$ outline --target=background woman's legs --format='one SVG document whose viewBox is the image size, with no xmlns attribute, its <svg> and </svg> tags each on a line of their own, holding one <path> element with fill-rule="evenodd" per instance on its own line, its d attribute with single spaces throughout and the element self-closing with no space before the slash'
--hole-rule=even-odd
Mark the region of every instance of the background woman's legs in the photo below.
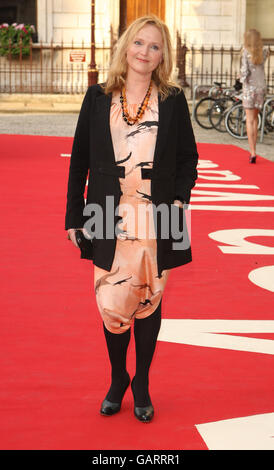
<svg viewBox="0 0 274 470">
<path fill-rule="evenodd" d="M 251 109 L 245 108 L 246 115 L 246 119 L 247 133 L 250 150 L 251 156 L 256 156 L 256 146 L 258 127 L 258 114 L 259 110 L 256 108 Z"/>
<path fill-rule="evenodd" d="M 256 153 L 256 146 L 258 131 L 258 116 L 259 110 L 258 108 L 254 108 L 254 110 L 255 118 L 253 123 L 254 127 L 254 132 L 255 148 L 255 152 L 254 156 Z"/>
</svg>

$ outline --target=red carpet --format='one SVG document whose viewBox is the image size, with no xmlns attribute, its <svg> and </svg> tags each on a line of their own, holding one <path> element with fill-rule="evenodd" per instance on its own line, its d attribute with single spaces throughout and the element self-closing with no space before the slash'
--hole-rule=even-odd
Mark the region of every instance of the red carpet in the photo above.
<svg viewBox="0 0 274 470">
<path fill-rule="evenodd" d="M 204 424 L 239 418 L 251 419 L 246 446 L 253 438 L 259 427 L 252 426 L 252 419 L 256 414 L 272 418 L 274 393 L 273 364 L 273 263 L 274 246 L 273 207 L 273 163 L 260 157 L 256 165 L 248 164 L 248 152 L 231 145 L 199 144 L 200 163 L 198 183 L 192 193 L 191 204 L 193 263 L 172 270 L 163 299 L 163 322 L 150 374 L 150 392 L 155 409 L 154 421 L 148 425 L 138 422 L 133 415 L 133 401 L 130 388 L 126 393 L 120 413 L 110 418 L 102 417 L 98 411 L 109 386 L 110 370 L 102 326 L 93 291 L 93 264 L 80 258 L 79 252 L 66 238 L 64 223 L 69 158 L 61 154 L 70 154 L 73 138 L 1 135 L 0 201 L 2 222 L 1 239 L 1 363 L 1 449 L 211 449 L 235 445 L 227 429 L 209 436 L 202 432 Z M 257 442 L 267 446 L 273 445 L 274 428 L 265 430 L 264 421 Z M 135 370 L 134 338 L 132 332 L 128 361 L 129 372 L 133 377 Z M 200 184 L 223 184 L 224 187 L 205 187 Z M 241 185 L 257 185 L 248 189 Z M 231 200 L 231 194 L 238 196 Z"/>
</svg>

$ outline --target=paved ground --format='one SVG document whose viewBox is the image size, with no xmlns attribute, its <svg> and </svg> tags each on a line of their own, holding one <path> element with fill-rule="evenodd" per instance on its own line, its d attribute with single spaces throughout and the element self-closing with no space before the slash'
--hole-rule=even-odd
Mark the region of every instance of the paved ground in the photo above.
<svg viewBox="0 0 274 470">
<path fill-rule="evenodd" d="M 24 113 L 0 113 L 0 134 L 21 134 L 38 135 L 61 136 L 73 136 L 78 116 L 78 112 L 74 113 Z M 197 142 L 212 143 L 231 144 L 249 151 L 247 139 L 243 141 L 235 139 L 226 133 L 220 133 L 214 130 L 204 130 L 193 121 L 193 128 Z M 264 136 L 264 141 L 260 144 L 258 135 L 257 154 L 274 162 L 274 133 L 271 135 Z"/>
</svg>

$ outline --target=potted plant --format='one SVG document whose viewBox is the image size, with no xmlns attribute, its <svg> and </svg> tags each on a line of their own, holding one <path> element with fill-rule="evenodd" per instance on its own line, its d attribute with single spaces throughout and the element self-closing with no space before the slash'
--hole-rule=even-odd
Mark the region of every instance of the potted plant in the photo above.
<svg viewBox="0 0 274 470">
<path fill-rule="evenodd" d="M 20 56 L 20 50 L 23 56 L 28 56 L 30 53 L 30 41 L 35 32 L 35 26 L 27 24 L 20 23 L 22 24 L 13 23 L 11 26 L 7 23 L 2 23 L 0 26 L 0 56 L 8 56 L 10 53 L 12 57 L 16 57 Z"/>
</svg>

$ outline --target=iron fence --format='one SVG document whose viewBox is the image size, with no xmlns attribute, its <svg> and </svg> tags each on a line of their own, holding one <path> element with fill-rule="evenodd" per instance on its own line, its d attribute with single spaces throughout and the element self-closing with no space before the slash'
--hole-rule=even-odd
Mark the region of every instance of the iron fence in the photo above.
<svg viewBox="0 0 274 470">
<path fill-rule="evenodd" d="M 5 56 L 0 57 L 0 93 L 28 93 L 32 94 L 37 93 L 41 94 L 46 93 L 55 94 L 80 94 L 85 92 L 88 86 L 88 70 L 91 58 L 91 54 L 90 45 L 84 43 L 76 44 L 72 41 L 70 45 L 62 42 L 59 44 L 51 42 L 50 44 L 42 43 L 30 43 L 29 52 L 28 56 L 21 53 L 16 56 L 12 56 L 12 51 L 10 46 Z M 111 58 L 112 47 L 107 47 L 104 42 L 101 46 L 97 44 L 96 53 L 97 69 L 99 70 L 98 81 L 100 82 L 105 80 Z"/>
<path fill-rule="evenodd" d="M 30 42 L 29 56 L 24 56 L 21 51 L 17 57 L 13 56 L 10 45 L 5 56 L 0 57 L 0 93 L 46 93 L 79 94 L 84 93 L 88 85 L 88 70 L 90 62 L 90 45 L 83 42 L 79 44 L 66 44 L 62 43 L 58 44 L 51 41 L 51 44 L 35 43 Z M 228 46 L 201 46 L 187 45 L 182 42 L 178 32 L 176 46 L 173 51 L 174 59 L 174 76 L 184 87 L 189 88 L 192 99 L 195 85 L 200 85 L 199 90 L 201 94 L 207 92 L 211 84 L 215 81 L 223 82 L 228 86 L 232 87 L 240 71 L 240 47 Z M 96 65 L 98 72 L 98 82 L 105 82 L 115 43 L 112 39 L 110 44 L 96 44 Z M 265 67 L 267 85 L 274 85 L 274 46 L 268 46 L 270 51 Z"/>
<path fill-rule="evenodd" d="M 199 84 L 199 95 L 207 94 L 214 81 L 221 82 L 226 86 L 231 87 L 235 84 L 236 78 L 240 76 L 241 60 L 241 46 L 202 46 L 187 45 L 182 42 L 179 33 L 177 33 L 177 60 L 176 64 L 178 69 L 178 81 L 185 87 L 190 87 L 191 98 L 193 98 L 194 88 Z M 273 86 L 274 82 L 274 47 L 267 46 L 270 53 L 265 65 L 265 73 L 267 85 Z"/>
</svg>

